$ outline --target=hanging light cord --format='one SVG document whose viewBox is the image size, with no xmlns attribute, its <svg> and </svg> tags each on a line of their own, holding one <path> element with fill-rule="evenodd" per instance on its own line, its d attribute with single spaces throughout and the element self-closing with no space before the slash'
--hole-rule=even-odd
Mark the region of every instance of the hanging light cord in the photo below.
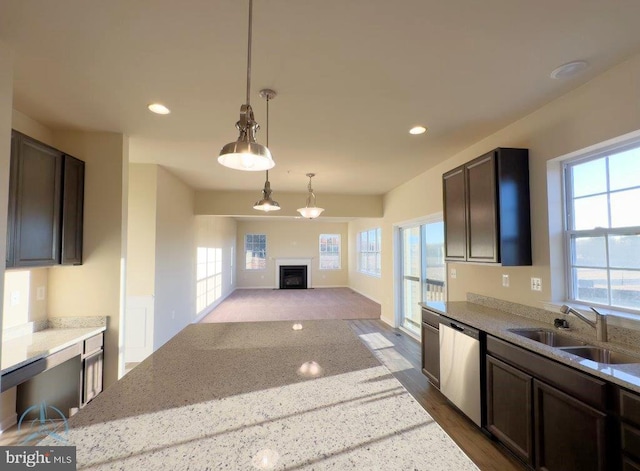
<svg viewBox="0 0 640 471">
<path fill-rule="evenodd" d="M 248 43 L 247 66 L 247 81 L 246 100 L 246 104 L 250 106 L 250 88 L 251 66 L 251 58 L 252 36 L 252 20 L 253 0 L 249 0 L 249 13 L 248 36 Z"/>
</svg>

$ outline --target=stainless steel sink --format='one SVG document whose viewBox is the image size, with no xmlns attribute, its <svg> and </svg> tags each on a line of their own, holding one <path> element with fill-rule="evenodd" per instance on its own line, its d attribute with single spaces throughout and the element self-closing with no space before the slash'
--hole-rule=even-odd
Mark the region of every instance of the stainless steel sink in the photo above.
<svg viewBox="0 0 640 471">
<path fill-rule="evenodd" d="M 584 346 L 580 347 L 566 347 L 561 349 L 561 350 L 586 359 L 606 364 L 623 364 L 640 363 L 640 358 L 623 353 L 599 347 L 589 346 Z"/>
<path fill-rule="evenodd" d="M 510 332 L 544 344 L 549 346 L 558 347 L 565 347 L 584 346 L 587 344 L 582 341 L 566 335 L 564 335 L 554 331 L 542 329 L 509 329 Z"/>
</svg>

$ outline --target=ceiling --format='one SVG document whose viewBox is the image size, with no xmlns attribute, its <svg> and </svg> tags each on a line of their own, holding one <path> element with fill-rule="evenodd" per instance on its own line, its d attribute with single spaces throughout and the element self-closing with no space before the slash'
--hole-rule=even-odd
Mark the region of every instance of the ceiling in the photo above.
<svg viewBox="0 0 640 471">
<path fill-rule="evenodd" d="M 276 199 L 278 191 L 306 191 L 307 172 L 315 172 L 314 187 L 317 193 L 382 194 L 640 51 L 640 3 L 636 0 L 450 0 L 314 0 L 255 0 L 254 5 L 253 51 L 251 104 L 262 127 L 257 140 L 265 144 L 265 101 L 258 96 L 260 88 L 274 88 L 279 94 L 270 104 L 270 146 L 277 166 L 269 173 Z M 245 98 L 248 0 L 1 0 L 0 5 L 0 39 L 14 50 L 14 108 L 51 128 L 111 131 L 130 135 L 130 160 L 161 164 L 196 189 L 261 190 L 265 174 L 230 170 L 216 163 L 220 147 L 238 137 L 234 126 Z M 577 77 L 553 81 L 548 74 L 560 64 L 579 59 L 589 61 L 590 67 Z M 145 107 L 151 102 L 162 102 L 173 111 L 169 116 L 152 115 Z M 418 123 L 430 129 L 421 136 L 408 135 L 408 129 Z"/>
</svg>

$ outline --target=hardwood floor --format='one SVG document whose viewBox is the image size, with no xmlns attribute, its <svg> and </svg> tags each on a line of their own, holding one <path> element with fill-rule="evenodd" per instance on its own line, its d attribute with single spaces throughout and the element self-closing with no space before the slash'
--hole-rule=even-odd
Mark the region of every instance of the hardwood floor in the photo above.
<svg viewBox="0 0 640 471">
<path fill-rule="evenodd" d="M 352 320 L 348 323 L 354 331 L 409 392 L 473 461 L 482 471 L 522 471 L 528 469 L 499 444 L 484 434 L 476 425 L 454 408 L 438 390 L 430 384 L 421 371 L 421 354 L 419 342 L 397 329 L 392 328 L 380 320 Z"/>
</svg>

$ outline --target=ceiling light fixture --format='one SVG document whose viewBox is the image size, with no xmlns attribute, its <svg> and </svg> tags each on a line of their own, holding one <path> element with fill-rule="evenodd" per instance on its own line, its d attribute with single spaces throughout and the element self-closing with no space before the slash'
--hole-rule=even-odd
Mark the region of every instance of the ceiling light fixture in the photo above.
<svg viewBox="0 0 640 471">
<path fill-rule="evenodd" d="M 409 130 L 409 133 L 413 135 L 417 135 L 425 133 L 427 129 L 425 128 L 427 127 L 419 126 L 415 126 Z"/>
<path fill-rule="evenodd" d="M 324 210 L 324 208 L 320 208 L 316 206 L 316 197 L 312 189 L 311 180 L 315 175 L 314 173 L 307 173 L 306 176 L 309 177 L 308 189 L 308 193 L 306 201 L 306 207 L 297 209 L 297 210 L 302 216 L 309 219 L 313 219 L 318 217 Z"/>
<path fill-rule="evenodd" d="M 266 179 L 264 187 L 262 191 L 262 199 L 256 202 L 253 207 L 254 209 L 266 212 L 276 211 L 281 209 L 279 204 L 271 198 L 272 191 L 270 186 L 268 169 L 266 171 Z M 270 89 L 264 89 L 260 91 L 260 96 L 266 100 L 266 146 L 269 147 L 269 101 L 273 99 L 277 95 L 275 91 Z"/>
<path fill-rule="evenodd" d="M 249 0 L 248 52 L 247 59 L 247 74 L 246 103 L 241 105 L 240 116 L 240 120 L 236 123 L 236 127 L 239 131 L 239 136 L 237 141 L 228 144 L 223 147 L 218 158 L 218 162 L 227 167 L 234 169 L 248 171 L 261 171 L 270 169 L 275 165 L 270 152 L 267 147 L 257 143 L 255 139 L 255 134 L 259 127 L 258 123 L 254 119 L 254 115 L 250 103 L 251 50 L 252 36 L 252 20 L 253 0 Z"/>
<path fill-rule="evenodd" d="M 562 65 L 553 70 L 550 74 L 550 77 L 554 79 L 562 79 L 572 77 L 578 74 L 584 70 L 589 66 L 588 62 L 581 60 L 573 61 Z"/>
<path fill-rule="evenodd" d="M 159 103 L 153 103 L 148 105 L 148 109 L 152 112 L 156 114 L 165 115 L 170 114 L 171 111 L 165 106 Z"/>
</svg>

